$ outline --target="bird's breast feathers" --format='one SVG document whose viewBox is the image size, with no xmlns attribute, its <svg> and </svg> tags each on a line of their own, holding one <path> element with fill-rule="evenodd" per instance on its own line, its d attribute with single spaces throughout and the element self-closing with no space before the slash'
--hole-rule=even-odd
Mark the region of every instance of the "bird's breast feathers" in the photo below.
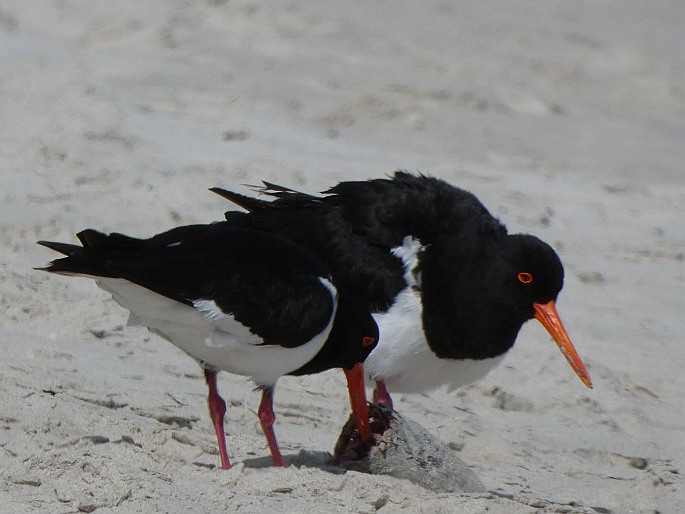
<svg viewBox="0 0 685 514">
<path fill-rule="evenodd" d="M 423 311 L 420 275 L 418 271 L 421 253 L 426 249 L 417 239 L 407 235 L 402 245 L 391 250 L 392 254 L 401 259 L 405 270 L 405 281 L 408 285 L 396 297 L 394 303 L 387 312 L 373 314 L 379 328 L 380 338 L 377 346 L 365 361 L 365 369 L 368 377 L 373 380 L 383 380 L 391 392 L 423 392 L 446 386 L 448 390 L 452 390 L 481 378 L 502 360 L 503 355 L 482 360 L 441 358 L 434 353 L 427 340 L 423 328 Z"/>
</svg>

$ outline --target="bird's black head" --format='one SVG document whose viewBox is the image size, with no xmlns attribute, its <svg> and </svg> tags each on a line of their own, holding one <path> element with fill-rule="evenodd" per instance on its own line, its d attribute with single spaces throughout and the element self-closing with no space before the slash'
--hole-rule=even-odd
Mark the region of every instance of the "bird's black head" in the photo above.
<svg viewBox="0 0 685 514">
<path fill-rule="evenodd" d="M 426 317 L 430 315 L 430 325 L 438 326 L 441 336 L 449 334 L 463 339 L 461 344 L 444 342 L 446 346 L 471 348 L 474 353 L 470 358 L 498 355 L 510 348 L 522 324 L 535 316 L 534 303 L 546 303 L 556 299 L 563 285 L 563 266 L 555 251 L 548 245 L 534 236 L 519 234 L 493 238 L 481 245 L 473 243 L 477 238 L 448 238 L 428 247 L 421 268 L 423 280 L 424 328 L 430 332 Z M 453 327 L 448 329 L 447 322 Z"/>
<path fill-rule="evenodd" d="M 557 313 L 555 304 L 557 297 L 563 286 L 564 271 L 559 257 L 551 247 L 534 236 L 520 234 L 507 236 L 497 258 L 502 264 L 494 266 L 500 278 L 506 285 L 503 289 L 509 298 L 504 301 L 517 311 L 521 323 L 532 318 L 537 319 L 550 334 L 573 369 L 586 386 L 592 387 L 592 382 L 584 365 L 577 353 Z"/>
<path fill-rule="evenodd" d="M 422 293 L 424 331 L 431 349 L 440 357 L 479 359 L 500 355 L 513 346 L 521 326 L 529 319 L 536 318 L 551 335 L 574 370 L 586 385 L 591 386 L 591 381 L 566 332 L 555 308 L 555 302 L 563 284 L 563 267 L 555 251 L 547 244 L 532 235 L 507 235 L 500 238 L 493 238 L 481 247 L 467 247 L 468 239 L 445 240 L 427 249 L 422 267 L 423 284 Z"/>
<path fill-rule="evenodd" d="M 564 272 L 562 264 L 557 254 L 549 245 L 532 235 L 517 234 L 507 236 L 497 250 L 489 272 L 492 277 L 488 282 L 493 286 L 492 294 L 501 296 L 500 301 L 510 304 L 510 308 L 520 312 L 521 322 L 534 317 L 534 303 L 545 304 L 556 299 L 563 286 Z"/>
</svg>

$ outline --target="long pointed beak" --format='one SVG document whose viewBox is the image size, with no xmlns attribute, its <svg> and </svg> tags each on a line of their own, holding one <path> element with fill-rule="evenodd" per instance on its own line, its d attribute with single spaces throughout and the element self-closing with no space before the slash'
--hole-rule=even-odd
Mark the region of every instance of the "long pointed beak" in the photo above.
<svg viewBox="0 0 685 514">
<path fill-rule="evenodd" d="M 585 366 L 576 351 L 556 311 L 554 300 L 545 304 L 533 303 L 535 317 L 545 328 L 549 333 L 557 344 L 562 353 L 580 379 L 588 388 L 592 388 L 592 382 Z"/>
</svg>

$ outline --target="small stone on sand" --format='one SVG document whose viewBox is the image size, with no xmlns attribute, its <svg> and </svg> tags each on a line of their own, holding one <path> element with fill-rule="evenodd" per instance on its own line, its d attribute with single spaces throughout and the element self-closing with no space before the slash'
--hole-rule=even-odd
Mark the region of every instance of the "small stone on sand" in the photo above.
<svg viewBox="0 0 685 514">
<path fill-rule="evenodd" d="M 370 405 L 370 413 L 373 442 L 370 446 L 362 443 L 351 416 L 342 431 L 335 448 L 334 454 L 339 463 L 348 469 L 373 474 L 381 474 L 406 479 L 435 492 L 454 492 L 463 493 L 484 492 L 485 488 L 473 471 L 461 460 L 455 456 L 454 451 L 416 422 L 405 418 L 395 411 L 384 405 Z"/>
</svg>

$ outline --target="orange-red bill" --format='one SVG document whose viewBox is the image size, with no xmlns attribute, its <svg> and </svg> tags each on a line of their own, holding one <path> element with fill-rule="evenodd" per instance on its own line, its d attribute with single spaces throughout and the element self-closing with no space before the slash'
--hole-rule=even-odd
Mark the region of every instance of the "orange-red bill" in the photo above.
<svg viewBox="0 0 685 514">
<path fill-rule="evenodd" d="M 592 382 L 585 366 L 576 351 L 556 311 L 554 300 L 545 304 L 533 303 L 535 317 L 546 329 L 555 341 L 572 368 L 581 380 L 588 388 L 592 388 Z"/>
<path fill-rule="evenodd" d="M 365 389 L 363 367 L 363 363 L 357 363 L 349 370 L 343 368 L 347 379 L 350 398 L 353 414 L 354 421 L 362 441 L 368 442 L 371 437 L 368 406 L 365 394 Z"/>
</svg>

